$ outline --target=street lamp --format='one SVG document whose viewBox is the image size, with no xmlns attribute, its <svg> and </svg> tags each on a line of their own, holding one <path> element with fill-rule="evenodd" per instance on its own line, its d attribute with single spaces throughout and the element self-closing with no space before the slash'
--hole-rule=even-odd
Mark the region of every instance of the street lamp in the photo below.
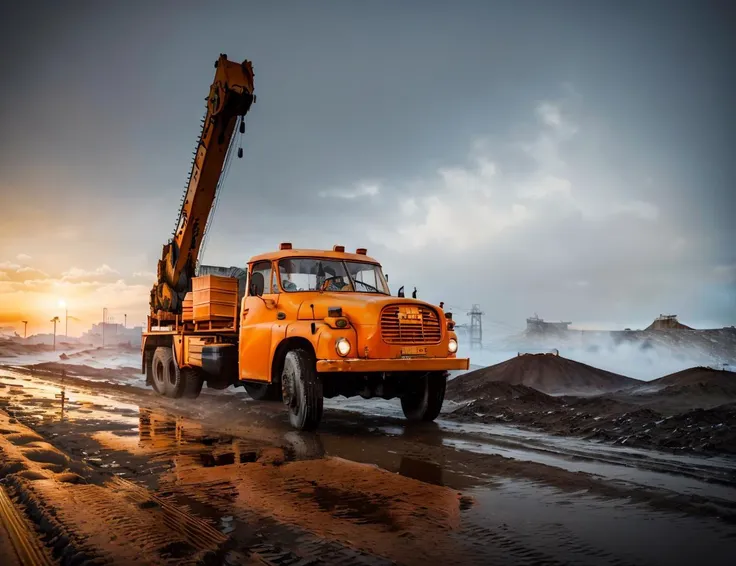
<svg viewBox="0 0 736 566">
<path fill-rule="evenodd" d="M 104 349 L 105 343 L 105 328 L 107 320 L 107 307 L 103 308 L 102 331 L 102 346 Z"/>
<path fill-rule="evenodd" d="M 51 320 L 54 326 L 53 335 L 53 348 L 54 352 L 56 350 L 55 346 L 56 342 L 56 326 L 57 322 L 61 322 L 58 316 L 54 316 Z"/>
<path fill-rule="evenodd" d="M 27 327 L 28 321 L 24 321 L 26 320 L 22 321 L 21 321 L 24 325 L 24 339 L 28 338 L 27 337 Z"/>
<path fill-rule="evenodd" d="M 65 339 L 68 339 L 68 311 L 67 306 L 64 300 L 60 300 L 62 301 L 59 301 L 59 307 L 64 309 L 65 315 Z"/>
</svg>

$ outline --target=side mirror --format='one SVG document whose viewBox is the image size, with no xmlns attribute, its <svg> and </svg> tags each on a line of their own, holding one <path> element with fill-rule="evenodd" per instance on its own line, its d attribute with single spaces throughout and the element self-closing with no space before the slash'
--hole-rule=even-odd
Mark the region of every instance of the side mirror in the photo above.
<svg viewBox="0 0 736 566">
<path fill-rule="evenodd" d="M 401 286 L 398 291 L 397 296 L 402 298 L 405 296 L 404 293 L 404 286 Z"/>
<path fill-rule="evenodd" d="M 251 277 L 250 290 L 250 295 L 259 297 L 263 295 L 264 291 L 265 284 L 263 274 L 259 272 L 254 272 Z"/>
</svg>

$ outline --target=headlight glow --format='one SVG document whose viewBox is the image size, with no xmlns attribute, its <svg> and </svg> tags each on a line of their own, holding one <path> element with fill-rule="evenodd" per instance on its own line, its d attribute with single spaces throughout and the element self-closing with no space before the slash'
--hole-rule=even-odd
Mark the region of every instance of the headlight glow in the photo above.
<svg viewBox="0 0 736 566">
<path fill-rule="evenodd" d="M 448 349 L 449 353 L 453 354 L 457 352 L 458 348 L 458 344 L 456 340 L 452 338 L 449 341 L 448 345 Z"/>
<path fill-rule="evenodd" d="M 335 342 L 335 347 L 338 354 L 343 357 L 347 356 L 351 350 L 351 346 L 348 340 L 344 338 L 340 338 Z"/>
</svg>

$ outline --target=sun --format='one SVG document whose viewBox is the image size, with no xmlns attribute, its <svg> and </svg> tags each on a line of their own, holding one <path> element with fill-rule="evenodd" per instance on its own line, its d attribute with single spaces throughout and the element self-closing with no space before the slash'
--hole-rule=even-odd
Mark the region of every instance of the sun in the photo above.
<svg viewBox="0 0 736 566">
<path fill-rule="evenodd" d="M 67 305 L 65 301 L 63 299 L 58 301 L 58 307 L 61 308 L 66 308 Z"/>
</svg>

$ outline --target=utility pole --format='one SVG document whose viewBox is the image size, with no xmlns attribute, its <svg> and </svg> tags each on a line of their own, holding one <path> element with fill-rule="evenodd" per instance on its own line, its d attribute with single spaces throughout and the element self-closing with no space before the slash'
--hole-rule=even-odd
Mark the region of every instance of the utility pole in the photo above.
<svg viewBox="0 0 736 566">
<path fill-rule="evenodd" d="M 27 327 L 28 321 L 22 321 L 22 322 L 24 325 L 24 339 L 28 338 L 27 337 Z"/>
<path fill-rule="evenodd" d="M 102 346 L 104 349 L 105 343 L 105 330 L 107 315 L 107 308 L 103 308 L 102 329 Z"/>
<path fill-rule="evenodd" d="M 127 328 L 127 314 L 124 314 L 124 328 Z"/>
<path fill-rule="evenodd" d="M 474 304 L 471 310 L 468 314 L 470 317 L 470 342 L 471 348 L 477 347 L 482 348 L 482 316 L 484 313 L 480 309 L 479 305 Z"/>
<path fill-rule="evenodd" d="M 58 316 L 54 316 L 51 320 L 54 326 L 53 335 L 53 351 L 57 351 L 55 346 L 56 342 L 56 326 L 57 322 L 61 322 Z"/>
<path fill-rule="evenodd" d="M 68 309 L 69 308 L 65 307 L 65 339 L 69 340 L 68 339 Z"/>
</svg>

